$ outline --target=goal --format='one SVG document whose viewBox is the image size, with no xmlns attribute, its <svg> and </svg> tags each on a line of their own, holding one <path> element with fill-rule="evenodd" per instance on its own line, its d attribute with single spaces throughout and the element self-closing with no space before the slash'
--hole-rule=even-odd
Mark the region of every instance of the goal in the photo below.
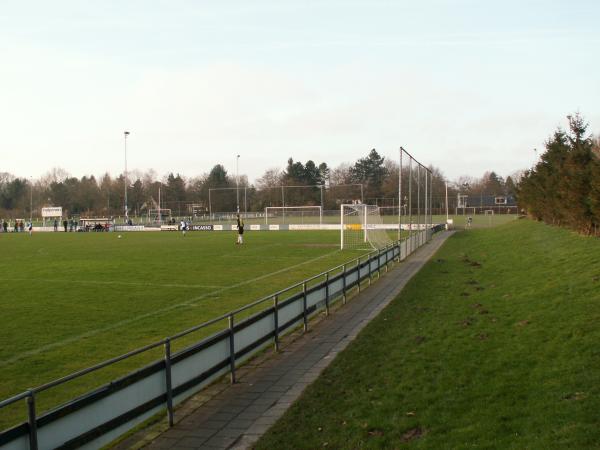
<svg viewBox="0 0 600 450">
<path fill-rule="evenodd" d="M 398 224 L 384 224 L 380 212 L 380 208 L 374 205 L 356 204 L 342 204 L 340 213 L 341 227 L 340 231 L 341 249 L 359 249 L 369 250 L 381 248 L 393 242 L 387 231 L 388 228 L 397 230 Z"/>
<path fill-rule="evenodd" d="M 322 224 L 323 212 L 321 206 L 286 206 L 282 207 L 265 207 L 265 224 Z"/>
</svg>

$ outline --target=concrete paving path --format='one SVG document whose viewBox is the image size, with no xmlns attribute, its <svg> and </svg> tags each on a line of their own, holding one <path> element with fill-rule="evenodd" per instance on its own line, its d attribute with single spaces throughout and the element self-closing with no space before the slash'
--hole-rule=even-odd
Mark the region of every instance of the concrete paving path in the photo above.
<svg viewBox="0 0 600 450">
<path fill-rule="evenodd" d="M 435 234 L 432 241 L 419 249 L 406 260 L 395 266 L 379 280 L 375 278 L 373 284 L 348 301 L 346 305 L 335 310 L 327 317 L 309 323 L 309 331 L 300 336 L 298 332 L 283 341 L 279 353 L 275 354 L 270 350 L 237 370 L 238 382 L 230 386 L 226 380 L 214 384 L 186 402 L 176 412 L 176 418 L 181 419 L 171 428 L 166 428 L 164 423 L 136 434 L 122 442 L 116 448 L 175 449 L 249 449 L 284 413 L 305 389 L 358 334 L 388 303 L 396 297 L 410 279 L 439 248 L 452 231 Z"/>
</svg>

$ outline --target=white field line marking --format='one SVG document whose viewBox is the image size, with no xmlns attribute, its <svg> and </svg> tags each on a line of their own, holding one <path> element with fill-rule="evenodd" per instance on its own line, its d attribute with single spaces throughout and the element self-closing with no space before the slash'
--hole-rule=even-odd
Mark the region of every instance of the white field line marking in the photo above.
<svg viewBox="0 0 600 450">
<path fill-rule="evenodd" d="M 270 256 L 269 258 L 270 260 L 285 259 L 302 259 L 305 257 L 301 256 Z M 222 255 L 221 258 L 256 258 L 256 256 L 254 255 Z"/>
<path fill-rule="evenodd" d="M 206 288 L 215 289 L 222 288 L 225 286 L 215 285 L 187 284 L 176 284 L 172 283 L 166 284 L 157 283 L 135 282 L 111 281 L 81 280 L 68 280 L 54 279 L 32 278 L 0 278 L 0 281 L 5 281 L 9 282 L 14 281 L 24 282 L 31 281 L 39 281 L 51 283 L 64 283 L 102 285 L 109 285 L 140 286 L 178 288 Z"/>
<path fill-rule="evenodd" d="M 110 331 L 143 319 L 161 314 L 182 307 L 195 306 L 195 302 L 212 295 L 249 284 L 274 276 L 327 257 L 342 250 L 336 250 L 315 258 L 263 275 L 212 291 L 208 292 L 184 302 L 166 307 L 131 318 L 116 322 L 108 326 L 89 331 L 75 336 L 45 345 L 29 351 L 24 352 L 11 358 L 0 361 L 0 368 L 4 367 L 27 357 L 35 355 L 76 342 L 81 339 L 88 338 L 103 332 Z"/>
</svg>

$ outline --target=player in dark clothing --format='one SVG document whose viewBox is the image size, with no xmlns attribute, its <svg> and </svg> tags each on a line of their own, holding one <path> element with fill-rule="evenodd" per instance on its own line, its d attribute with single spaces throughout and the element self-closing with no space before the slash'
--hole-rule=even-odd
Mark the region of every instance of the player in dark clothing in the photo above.
<svg viewBox="0 0 600 450">
<path fill-rule="evenodd" d="M 237 220 L 238 236 L 236 244 L 243 244 L 243 240 L 244 226 L 243 220 L 240 217 L 238 213 L 237 218 Z"/>
</svg>

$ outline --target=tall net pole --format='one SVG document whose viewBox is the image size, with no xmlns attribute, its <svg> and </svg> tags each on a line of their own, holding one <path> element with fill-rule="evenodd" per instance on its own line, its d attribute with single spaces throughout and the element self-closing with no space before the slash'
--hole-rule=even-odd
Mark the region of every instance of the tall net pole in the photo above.
<svg viewBox="0 0 600 450">
<path fill-rule="evenodd" d="M 429 182 L 428 190 L 429 194 L 428 199 L 428 212 L 429 210 L 428 225 L 429 229 L 431 228 L 432 222 L 433 205 L 432 202 L 432 192 L 433 186 L 432 184 L 433 176 L 430 172 L 428 180 Z"/>
<path fill-rule="evenodd" d="M 412 156 L 409 160 L 409 188 L 408 186 L 409 192 L 409 203 L 408 207 L 409 211 L 409 238 L 410 246 L 409 251 L 412 251 L 412 239 L 411 241 L 412 235 Z"/>
<path fill-rule="evenodd" d="M 419 238 L 419 234 L 421 219 L 421 179 L 420 174 L 421 170 L 421 166 L 419 163 L 417 166 L 417 241 L 419 245 L 420 243 Z"/>
<path fill-rule="evenodd" d="M 127 138 L 130 133 L 129 131 L 124 131 L 124 158 L 125 162 L 124 181 L 124 210 L 125 222 L 128 223 L 128 206 L 127 191 L 128 180 L 127 157 Z"/>
<path fill-rule="evenodd" d="M 398 196 L 399 200 L 398 205 L 399 205 L 398 214 L 398 229 L 397 240 L 400 241 L 401 239 L 401 235 L 402 213 L 402 163 L 403 149 L 404 148 L 400 147 L 399 164 L 398 187 Z"/>
<path fill-rule="evenodd" d="M 421 163 L 402 147 L 400 147 L 399 171 L 398 182 L 398 191 L 399 203 L 398 220 L 399 224 L 398 231 L 399 239 L 401 234 L 403 220 L 407 222 L 408 236 L 405 240 L 406 255 L 413 252 L 418 247 L 429 240 L 430 233 L 433 222 L 433 172 Z M 403 189 L 402 185 L 405 153 L 408 160 L 407 168 L 408 182 L 408 197 L 405 205 L 402 204 L 402 197 Z M 416 192 L 413 199 L 413 182 L 416 182 Z M 403 207 L 408 208 L 408 211 L 402 212 Z M 413 161 L 416 166 L 413 172 Z M 413 204 L 413 200 L 416 202 L 416 208 Z M 417 217 L 413 221 L 413 214 Z"/>
<path fill-rule="evenodd" d="M 428 183 L 428 173 L 426 169 L 425 171 L 425 194 L 424 209 L 425 229 L 427 234 L 428 232 L 429 212 L 428 207 L 429 199 L 428 192 L 429 188 Z"/>
</svg>

